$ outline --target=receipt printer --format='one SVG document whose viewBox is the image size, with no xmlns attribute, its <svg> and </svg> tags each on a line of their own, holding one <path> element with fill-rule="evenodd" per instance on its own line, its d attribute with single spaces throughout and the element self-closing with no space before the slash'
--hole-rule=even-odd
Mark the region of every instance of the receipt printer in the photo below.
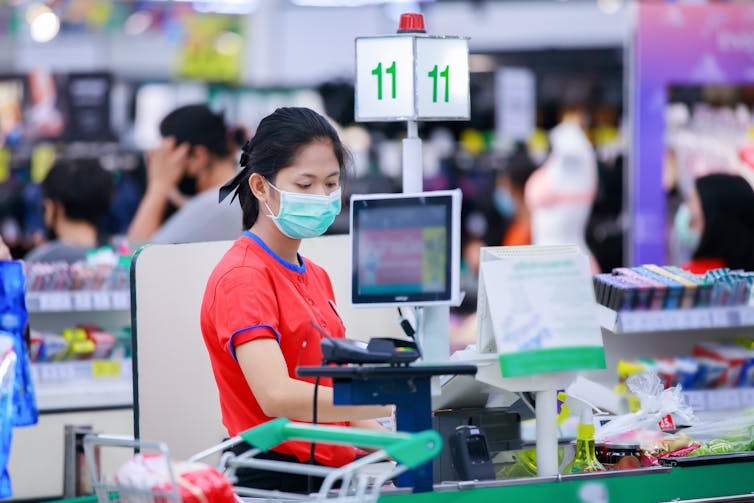
<svg viewBox="0 0 754 503">
<path fill-rule="evenodd" d="M 433 429 L 439 432 L 444 442 L 443 452 L 433 461 L 433 479 L 435 483 L 473 478 L 481 480 L 485 474 L 489 475 L 489 469 L 484 461 L 484 457 L 493 458 L 498 452 L 521 449 L 520 417 L 516 412 L 512 412 L 507 408 L 465 408 L 467 409 L 443 410 L 435 411 L 433 415 Z M 455 445 L 455 453 L 451 449 L 451 445 Z M 479 434 L 474 433 L 476 428 Z"/>
</svg>

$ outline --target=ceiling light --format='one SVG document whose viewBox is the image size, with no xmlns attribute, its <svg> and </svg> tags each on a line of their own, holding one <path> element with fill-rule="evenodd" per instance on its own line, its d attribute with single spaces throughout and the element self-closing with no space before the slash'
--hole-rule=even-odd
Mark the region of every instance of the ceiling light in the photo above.
<svg viewBox="0 0 754 503">
<path fill-rule="evenodd" d="M 45 5 L 39 4 L 34 4 L 27 10 L 26 17 L 30 27 L 30 34 L 32 39 L 37 42 L 43 43 L 48 42 L 54 38 L 58 34 L 60 27 L 60 21 L 58 17 L 50 8 Z"/>
</svg>

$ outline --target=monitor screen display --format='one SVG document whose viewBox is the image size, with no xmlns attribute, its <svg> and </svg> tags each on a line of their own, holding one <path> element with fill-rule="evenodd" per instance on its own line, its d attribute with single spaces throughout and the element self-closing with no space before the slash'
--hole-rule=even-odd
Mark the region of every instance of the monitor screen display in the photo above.
<svg viewBox="0 0 754 503">
<path fill-rule="evenodd" d="M 352 263 L 352 300 L 354 304 L 416 304 L 451 303 L 457 296 L 458 260 L 458 234 L 456 213 L 460 213 L 460 191 L 442 191 L 419 194 L 398 194 L 371 196 L 354 196 L 351 201 Z"/>
</svg>

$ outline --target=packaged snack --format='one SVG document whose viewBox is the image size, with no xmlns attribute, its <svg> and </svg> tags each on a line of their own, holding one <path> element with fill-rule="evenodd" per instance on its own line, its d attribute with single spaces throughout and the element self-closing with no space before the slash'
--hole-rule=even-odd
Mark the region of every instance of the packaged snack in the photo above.
<svg viewBox="0 0 754 503">
<path fill-rule="evenodd" d="M 698 390 L 719 388 L 724 381 L 728 368 L 727 363 L 710 358 L 702 357 L 697 358 L 699 366 L 698 372 L 694 379 L 693 385 L 690 389 Z"/>
<path fill-rule="evenodd" d="M 668 291 L 668 286 L 649 277 L 641 275 L 639 272 L 629 268 L 617 268 L 613 270 L 613 275 L 622 275 L 632 279 L 646 286 L 650 291 L 648 306 L 648 309 L 653 310 L 658 310 L 663 308 Z"/>
<path fill-rule="evenodd" d="M 735 387 L 739 382 L 742 369 L 745 362 L 754 357 L 754 352 L 737 345 L 730 345 L 714 343 L 702 343 L 695 345 L 693 351 L 693 356 L 703 358 L 709 358 L 723 363 L 726 367 L 717 384 L 720 387 Z"/>
<path fill-rule="evenodd" d="M 678 357 L 674 358 L 676 370 L 672 386 L 679 385 L 684 389 L 692 389 L 695 378 L 699 370 L 699 363 L 694 357 Z"/>
<path fill-rule="evenodd" d="M 685 309 L 693 307 L 697 298 L 697 284 L 682 276 L 677 275 L 662 267 L 655 265 L 644 265 L 644 267 L 650 271 L 655 273 L 659 276 L 665 277 L 683 286 L 683 290 L 679 307 Z"/>
<path fill-rule="evenodd" d="M 132 340 L 130 327 L 124 327 L 115 333 L 115 342 L 110 354 L 110 358 L 130 358 L 131 354 Z"/>
<path fill-rule="evenodd" d="M 69 343 L 62 335 L 47 333 L 41 333 L 42 343 L 39 355 L 39 361 L 44 362 L 60 361 L 67 355 Z"/>
<path fill-rule="evenodd" d="M 667 289 L 664 306 L 665 309 L 676 309 L 681 307 L 682 298 L 684 294 L 684 286 L 679 282 L 664 275 L 658 273 L 647 266 L 635 267 L 634 270 L 643 276 L 650 278 L 665 285 Z"/>
<path fill-rule="evenodd" d="M 88 339 L 92 341 L 94 345 L 94 349 L 91 357 L 97 359 L 104 359 L 109 357 L 114 345 L 116 341 L 115 336 L 95 326 L 83 326 L 82 328 L 87 332 Z"/>
<path fill-rule="evenodd" d="M 43 339 L 42 334 L 36 331 L 32 330 L 30 332 L 30 345 L 29 349 L 30 357 L 31 362 L 36 362 L 40 360 L 40 354 L 42 350 L 43 343 Z"/>
</svg>

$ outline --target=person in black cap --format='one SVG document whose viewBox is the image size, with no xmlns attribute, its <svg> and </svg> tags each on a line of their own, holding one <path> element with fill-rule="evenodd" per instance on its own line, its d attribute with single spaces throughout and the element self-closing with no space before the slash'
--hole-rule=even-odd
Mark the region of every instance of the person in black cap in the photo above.
<svg viewBox="0 0 754 503">
<path fill-rule="evenodd" d="M 216 114 L 203 104 L 182 106 L 166 116 L 160 124 L 160 132 L 163 139 L 159 147 L 149 153 L 147 162 L 148 182 L 144 196 L 129 227 L 128 238 L 133 243 L 177 243 L 236 239 L 242 230 L 242 211 L 237 205 L 219 204 L 215 190 L 236 174 L 235 152 L 243 141 L 245 135 L 242 129 L 233 130 L 227 127 L 222 114 Z M 185 177 L 194 178 L 198 194 L 188 198 L 178 211 L 163 222 L 168 201 L 173 201 L 179 184 Z"/>
<path fill-rule="evenodd" d="M 347 163 L 347 153 L 333 126 L 323 117 L 308 108 L 279 108 L 261 121 L 253 138 L 244 145 L 241 160 L 242 171 L 220 190 L 221 200 L 230 195 L 238 196 L 243 210 L 245 231 L 222 258 L 208 278 L 199 319 L 218 389 L 223 423 L 232 436 L 277 417 L 306 422 L 316 421 L 344 426 L 381 429 L 375 418 L 389 416 L 392 408 L 379 406 L 334 406 L 331 378 L 322 378 L 316 395 L 314 378 L 296 377 L 295 368 L 301 365 L 319 365 L 322 361 L 320 329 L 334 338 L 344 338 L 346 329 L 338 314 L 330 278 L 324 269 L 298 253 L 302 239 L 321 236 L 333 222 L 341 208 L 341 175 Z M 351 446 L 318 444 L 315 451 L 310 443 L 286 442 L 258 456 L 264 459 L 303 463 L 309 461 L 336 468 L 350 462 L 362 453 Z M 313 477 L 310 486 L 305 476 L 248 469 L 239 469 L 237 485 L 290 492 L 304 492 L 317 489 L 323 480 Z M 237 454 L 249 445 L 237 445 Z"/>
</svg>

